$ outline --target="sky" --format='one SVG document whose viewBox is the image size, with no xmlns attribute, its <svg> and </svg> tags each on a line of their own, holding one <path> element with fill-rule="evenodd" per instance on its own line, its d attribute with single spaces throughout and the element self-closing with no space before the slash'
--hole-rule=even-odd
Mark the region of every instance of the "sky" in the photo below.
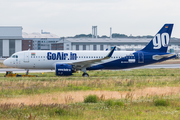
<svg viewBox="0 0 180 120">
<path fill-rule="evenodd" d="M 35 32 L 39 32 L 43 29 L 44 31 L 53 33 L 61 37 L 74 36 L 78 34 L 92 34 L 92 26 L 97 26 L 98 35 L 100 36 L 105 35 L 110 36 L 110 27 L 112 27 L 112 32 L 117 33 L 136 36 L 151 35 L 155 35 L 165 23 L 174 23 L 174 29 L 173 27 L 172 37 L 180 38 L 180 0 L 0 0 L 0 26 L 23 26 L 23 32 L 31 33 Z"/>
</svg>

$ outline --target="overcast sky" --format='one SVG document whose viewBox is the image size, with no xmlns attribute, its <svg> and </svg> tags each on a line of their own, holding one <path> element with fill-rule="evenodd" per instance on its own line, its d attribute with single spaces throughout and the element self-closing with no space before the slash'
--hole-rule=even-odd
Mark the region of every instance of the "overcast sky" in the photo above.
<svg viewBox="0 0 180 120">
<path fill-rule="evenodd" d="M 110 27 L 112 27 L 112 32 L 130 35 L 131 34 L 135 36 L 140 35 L 155 35 L 162 26 L 166 23 L 174 23 L 174 27 L 173 31 L 172 36 L 180 38 L 180 0 L 0 0 L 0 26 L 23 26 L 23 32 L 31 33 L 34 32 L 40 32 L 42 28 L 45 31 L 53 33 L 61 37 L 72 36 L 83 33 L 84 34 L 90 34 L 92 31 L 92 26 L 98 25 L 98 35 L 105 35 L 109 36 L 110 31 Z"/>
</svg>

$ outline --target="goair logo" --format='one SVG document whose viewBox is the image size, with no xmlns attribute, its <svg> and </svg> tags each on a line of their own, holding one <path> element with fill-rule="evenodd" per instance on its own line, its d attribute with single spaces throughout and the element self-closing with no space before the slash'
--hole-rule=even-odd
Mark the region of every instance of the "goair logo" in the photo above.
<svg viewBox="0 0 180 120">
<path fill-rule="evenodd" d="M 55 53 L 49 52 L 47 54 L 47 59 L 50 60 L 77 60 L 77 54 L 75 53 L 70 52 L 70 56 L 68 53 L 60 52 Z"/>
<path fill-rule="evenodd" d="M 167 47 L 169 43 L 169 34 L 167 33 L 163 33 L 161 34 L 157 34 L 153 39 L 153 45 L 154 45 L 153 49 L 160 49 L 163 45 L 163 47 Z"/>
</svg>

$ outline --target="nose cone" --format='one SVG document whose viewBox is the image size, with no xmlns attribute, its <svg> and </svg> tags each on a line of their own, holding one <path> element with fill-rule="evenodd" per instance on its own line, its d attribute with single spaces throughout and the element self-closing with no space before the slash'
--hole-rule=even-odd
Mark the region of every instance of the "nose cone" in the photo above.
<svg viewBox="0 0 180 120">
<path fill-rule="evenodd" d="M 6 66 L 8 66 L 7 59 L 3 61 L 3 64 Z"/>
</svg>

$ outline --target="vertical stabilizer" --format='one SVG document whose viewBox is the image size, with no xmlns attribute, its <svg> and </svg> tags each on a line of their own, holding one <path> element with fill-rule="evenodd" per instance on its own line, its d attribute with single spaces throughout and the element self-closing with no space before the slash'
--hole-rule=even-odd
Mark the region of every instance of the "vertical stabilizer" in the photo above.
<svg viewBox="0 0 180 120">
<path fill-rule="evenodd" d="M 173 24 L 165 24 L 161 29 L 154 37 L 144 49 L 142 49 L 142 51 L 157 52 L 167 52 L 168 47 L 171 36 L 172 30 L 173 28 Z"/>
</svg>

